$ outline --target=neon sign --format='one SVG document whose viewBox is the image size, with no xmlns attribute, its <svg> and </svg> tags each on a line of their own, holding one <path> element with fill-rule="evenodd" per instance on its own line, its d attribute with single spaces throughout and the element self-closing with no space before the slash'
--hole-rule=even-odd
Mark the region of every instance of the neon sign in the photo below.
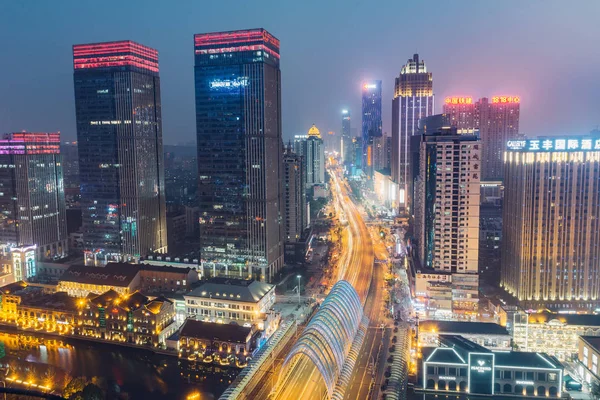
<svg viewBox="0 0 600 400">
<path fill-rule="evenodd" d="M 473 104 L 473 101 L 471 97 L 446 97 L 445 99 L 445 103 L 450 105 L 450 104 L 454 105 L 461 104 Z"/>
<path fill-rule="evenodd" d="M 232 88 L 236 88 L 244 86 L 248 86 L 249 82 L 248 77 L 238 77 L 237 79 L 231 80 L 226 80 L 216 79 L 209 82 L 210 89 Z"/>
<path fill-rule="evenodd" d="M 492 99 L 492 104 L 499 104 L 516 103 L 520 103 L 520 97 L 516 96 L 493 96 Z"/>
<path fill-rule="evenodd" d="M 547 138 L 548 139 L 511 140 L 507 141 L 507 150 L 540 152 L 547 151 L 587 151 L 600 150 L 600 138 L 572 138 L 566 139 L 562 138 L 552 139 Z"/>
<path fill-rule="evenodd" d="M 377 88 L 377 84 L 364 84 L 363 87 L 365 89 L 373 89 Z"/>
</svg>

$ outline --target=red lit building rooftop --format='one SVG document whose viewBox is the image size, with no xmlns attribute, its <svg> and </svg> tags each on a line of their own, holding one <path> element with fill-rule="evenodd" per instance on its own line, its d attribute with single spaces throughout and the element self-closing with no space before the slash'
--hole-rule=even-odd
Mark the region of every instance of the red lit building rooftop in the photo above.
<svg viewBox="0 0 600 400">
<path fill-rule="evenodd" d="M 263 51 L 278 59 L 280 41 L 263 28 L 258 29 L 242 30 L 234 31 L 199 34 L 194 35 L 195 50 L 195 54 L 214 54 L 253 51 Z"/>
<path fill-rule="evenodd" d="M 132 41 L 117 41 L 111 42 L 73 45 L 73 50 L 74 70 L 122 67 L 132 67 L 155 73 L 159 71 L 157 50 L 151 48 Z"/>
<path fill-rule="evenodd" d="M 28 132 L 5 133 L 0 141 L 0 154 L 60 154 L 60 133 L 56 132 L 52 133 Z"/>
</svg>

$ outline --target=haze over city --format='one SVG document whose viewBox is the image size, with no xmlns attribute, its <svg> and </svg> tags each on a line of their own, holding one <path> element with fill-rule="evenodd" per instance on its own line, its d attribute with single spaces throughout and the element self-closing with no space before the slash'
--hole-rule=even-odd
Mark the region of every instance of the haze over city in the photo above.
<svg viewBox="0 0 600 400">
<path fill-rule="evenodd" d="M 600 102 L 599 1 L 327 1 L 140 1 L 22 1 L 0 3 L 0 394 L 5 400 L 40 399 L 91 400 L 407 400 L 600 399 Z"/>
<path fill-rule="evenodd" d="M 72 44 L 131 39 L 158 49 L 161 69 L 164 142 L 170 144 L 195 141 L 193 61 L 192 42 L 194 33 L 263 27 L 281 39 L 283 135 L 285 140 L 307 131 L 313 122 L 324 132 L 340 132 L 340 110 L 348 108 L 357 121 L 360 114 L 360 82 L 377 78 L 383 81 L 383 131 L 390 133 L 393 80 L 411 55 L 417 51 L 433 74 L 436 112 L 440 112 L 444 97 L 451 95 L 468 95 L 476 98 L 498 94 L 520 94 L 522 101 L 521 132 L 529 136 L 588 132 L 600 124 L 596 111 L 600 108 L 600 81 L 595 76 L 600 60 L 600 52 L 596 51 L 600 28 L 596 18 L 600 13 L 600 2 L 591 0 L 577 1 L 577 7 L 566 1 L 514 1 L 492 2 L 470 1 L 379 2 L 357 1 L 214 1 L 180 1 L 176 2 L 144 1 L 123 2 L 109 0 L 101 3 L 68 1 L 50 2 L 22 1 L 0 3 L 0 34 L 4 59 L 0 67 L 0 124 L 4 131 L 61 131 L 64 140 L 74 140 L 76 136 L 72 80 Z"/>
</svg>

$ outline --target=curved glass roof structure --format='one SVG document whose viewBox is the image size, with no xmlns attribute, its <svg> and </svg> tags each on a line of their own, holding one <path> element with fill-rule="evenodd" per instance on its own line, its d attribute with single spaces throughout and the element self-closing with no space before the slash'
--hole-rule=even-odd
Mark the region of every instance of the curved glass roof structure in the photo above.
<svg viewBox="0 0 600 400">
<path fill-rule="evenodd" d="M 359 326 L 362 316 L 362 308 L 359 296 L 354 288 L 348 281 L 342 280 L 335 284 L 318 311 L 303 332 L 284 361 L 282 372 L 291 360 L 300 355 L 305 355 L 312 361 L 322 376 L 330 396 L 333 392 L 334 388 Z"/>
</svg>

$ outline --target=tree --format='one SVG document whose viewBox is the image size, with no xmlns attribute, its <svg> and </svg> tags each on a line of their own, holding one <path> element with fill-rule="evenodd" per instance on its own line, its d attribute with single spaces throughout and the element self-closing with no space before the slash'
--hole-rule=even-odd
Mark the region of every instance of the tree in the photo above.
<svg viewBox="0 0 600 400">
<path fill-rule="evenodd" d="M 96 385 L 92 383 L 88 383 L 85 387 L 83 391 L 83 399 L 86 400 L 102 400 L 104 399 L 104 395 L 102 390 Z"/>
<path fill-rule="evenodd" d="M 71 399 L 71 395 L 72 396 L 79 392 L 83 392 L 84 389 L 88 382 L 85 377 L 76 377 L 71 380 L 66 386 L 63 392 L 63 396 L 66 398 Z"/>
</svg>

